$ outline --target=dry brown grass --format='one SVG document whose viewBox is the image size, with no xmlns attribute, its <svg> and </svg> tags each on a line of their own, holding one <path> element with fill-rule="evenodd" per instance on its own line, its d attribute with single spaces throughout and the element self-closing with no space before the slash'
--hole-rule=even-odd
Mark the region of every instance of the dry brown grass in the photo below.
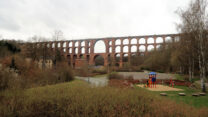
<svg viewBox="0 0 208 117">
<path fill-rule="evenodd" d="M 151 93 L 141 89 L 127 89 L 111 87 L 102 87 L 92 88 L 87 84 L 81 81 L 72 81 L 74 82 L 35 88 L 31 89 L 21 92 L 10 92 L 12 91 L 5 92 L 0 95 L 1 99 L 0 104 L 0 117 L 13 116 L 40 117 L 44 116 L 53 117 L 83 116 L 88 117 L 93 117 L 97 116 L 106 117 L 139 117 L 137 116 L 146 117 L 184 117 L 196 117 L 198 116 L 203 117 L 207 117 L 208 113 L 208 108 L 201 108 L 197 109 L 182 103 L 177 104 L 173 101 L 166 98 L 161 97 L 151 94 Z"/>
</svg>

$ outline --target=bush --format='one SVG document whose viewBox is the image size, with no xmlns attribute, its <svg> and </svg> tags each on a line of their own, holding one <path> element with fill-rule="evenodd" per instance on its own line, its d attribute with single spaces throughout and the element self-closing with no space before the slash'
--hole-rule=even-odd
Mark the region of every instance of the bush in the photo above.
<svg viewBox="0 0 208 117">
<path fill-rule="evenodd" d="M 124 79 L 124 76 L 119 74 L 115 72 L 113 72 L 109 74 L 108 77 L 109 80 L 114 79 Z"/>
<path fill-rule="evenodd" d="M 0 71 L 0 90 L 4 90 L 4 89 L 8 88 L 9 82 L 9 81 L 11 78 L 11 74 L 7 73 L 9 72 Z"/>
<path fill-rule="evenodd" d="M 56 67 L 56 69 L 46 69 L 42 70 L 36 67 L 35 67 L 34 63 L 27 64 L 25 63 L 23 57 L 21 61 L 21 59 L 19 56 L 15 56 L 15 65 L 17 70 L 13 69 L 9 69 L 9 62 L 5 62 L 8 64 L 4 64 L 4 69 L 8 69 L 9 70 L 0 71 L 0 90 L 2 90 L 10 88 L 14 89 L 17 88 L 27 88 L 46 85 L 59 83 L 64 82 L 72 81 L 74 78 L 73 72 L 72 70 L 67 64 L 63 63 L 58 63 Z M 18 74 L 15 72 L 18 71 Z M 13 59 L 9 59 L 9 61 L 11 60 Z"/>
<path fill-rule="evenodd" d="M 92 72 L 92 70 L 91 70 L 89 65 L 86 63 L 80 68 L 79 69 L 75 69 L 75 75 L 77 76 L 86 77 L 91 76 Z"/>
<path fill-rule="evenodd" d="M 8 89 L 20 89 L 25 87 L 25 82 L 23 78 L 19 76 L 16 72 L 13 71 L 15 70 L 7 69 L 5 70 L 1 70 L 0 73 L 0 91 Z"/>
<path fill-rule="evenodd" d="M 74 80 L 74 75 L 72 70 L 68 65 L 63 63 L 59 63 L 58 65 L 57 63 L 56 69 L 46 69 L 44 70 L 36 69 L 29 74 L 26 74 L 24 77 L 24 78 L 27 82 L 28 87 L 41 86 L 47 85 L 50 84 L 54 84 L 64 82 L 68 82 Z"/>
<path fill-rule="evenodd" d="M 57 67 L 57 69 L 58 79 L 62 82 L 66 82 L 74 80 L 74 75 L 72 69 L 67 65 L 63 63 L 61 64 Z"/>
<path fill-rule="evenodd" d="M 155 70 L 159 73 L 166 73 L 162 70 Z"/>
<path fill-rule="evenodd" d="M 126 68 L 119 68 L 119 69 L 115 71 L 119 72 L 130 72 L 130 70 Z"/>
<path fill-rule="evenodd" d="M 101 74 L 106 74 L 107 73 L 107 69 L 104 67 L 100 67 L 98 68 L 94 68 L 92 72 L 92 73 Z"/>
<path fill-rule="evenodd" d="M 127 78 L 124 78 L 128 80 L 133 80 L 134 78 L 131 74 L 130 76 L 127 76 Z"/>
</svg>

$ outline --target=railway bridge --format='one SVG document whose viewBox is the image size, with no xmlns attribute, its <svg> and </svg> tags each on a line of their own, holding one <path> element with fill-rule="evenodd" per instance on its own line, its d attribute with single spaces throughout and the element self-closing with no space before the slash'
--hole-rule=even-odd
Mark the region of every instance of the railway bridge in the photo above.
<svg viewBox="0 0 208 117">
<path fill-rule="evenodd" d="M 147 53 L 152 50 L 157 50 L 155 49 L 159 48 L 162 44 L 173 43 L 180 40 L 180 35 L 178 34 L 164 34 L 162 35 L 149 35 L 137 36 L 115 37 L 104 38 L 90 39 L 66 40 L 62 41 L 55 41 L 36 43 L 37 45 L 41 44 L 52 50 L 59 49 L 64 56 L 67 57 L 68 62 L 72 65 L 78 67 L 82 66 L 83 61 L 87 62 L 90 65 L 95 65 L 95 59 L 99 56 L 101 56 L 104 60 L 104 66 L 106 66 L 111 65 L 112 61 L 113 61 L 115 65 L 121 68 L 126 60 L 129 62 L 131 59 L 131 57 L 137 54 L 143 56 Z"/>
</svg>

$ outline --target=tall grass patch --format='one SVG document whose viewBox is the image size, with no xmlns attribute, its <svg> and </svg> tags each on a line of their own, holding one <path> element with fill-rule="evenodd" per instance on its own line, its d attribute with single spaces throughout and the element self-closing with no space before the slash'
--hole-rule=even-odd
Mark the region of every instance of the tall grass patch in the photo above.
<svg viewBox="0 0 208 117">
<path fill-rule="evenodd" d="M 82 116 L 91 117 L 100 116 L 106 117 L 110 116 L 114 117 L 131 116 L 141 116 L 145 117 L 154 116 L 158 117 L 165 116 L 204 116 L 208 115 L 207 108 L 197 109 L 184 104 L 180 105 L 174 102 L 167 99 L 156 96 L 144 90 L 140 89 L 123 89 L 111 87 L 90 87 L 87 83 L 80 81 L 76 80 L 68 83 L 62 83 L 54 85 L 50 85 L 36 88 L 28 89 L 23 92 L 16 93 L 16 96 L 9 92 L 1 94 L 2 99 L 0 102 L 0 116 L 25 116 L 32 117 L 51 116 L 56 117 L 63 116 L 61 117 L 70 116 Z"/>
</svg>

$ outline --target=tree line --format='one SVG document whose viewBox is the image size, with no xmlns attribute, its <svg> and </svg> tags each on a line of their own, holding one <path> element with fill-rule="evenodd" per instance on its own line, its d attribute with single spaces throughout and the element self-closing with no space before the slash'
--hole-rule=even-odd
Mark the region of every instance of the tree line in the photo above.
<svg viewBox="0 0 208 117">
<path fill-rule="evenodd" d="M 199 76 L 201 81 L 201 87 L 205 92 L 205 85 L 206 77 L 208 73 L 208 13 L 207 0 L 194 0 L 196 1 L 191 1 L 187 8 L 185 9 L 180 8 L 177 12 L 177 13 L 180 17 L 181 21 L 181 23 L 177 25 L 178 30 L 180 34 L 180 40 L 177 42 L 173 43 L 169 43 L 165 45 L 163 45 L 156 51 L 149 52 L 147 55 L 143 56 L 135 56 L 131 61 L 131 65 L 138 65 L 143 69 L 147 69 L 156 71 L 171 72 L 175 72 L 184 74 L 188 74 L 189 80 L 190 81 L 192 81 L 195 76 Z"/>
</svg>

